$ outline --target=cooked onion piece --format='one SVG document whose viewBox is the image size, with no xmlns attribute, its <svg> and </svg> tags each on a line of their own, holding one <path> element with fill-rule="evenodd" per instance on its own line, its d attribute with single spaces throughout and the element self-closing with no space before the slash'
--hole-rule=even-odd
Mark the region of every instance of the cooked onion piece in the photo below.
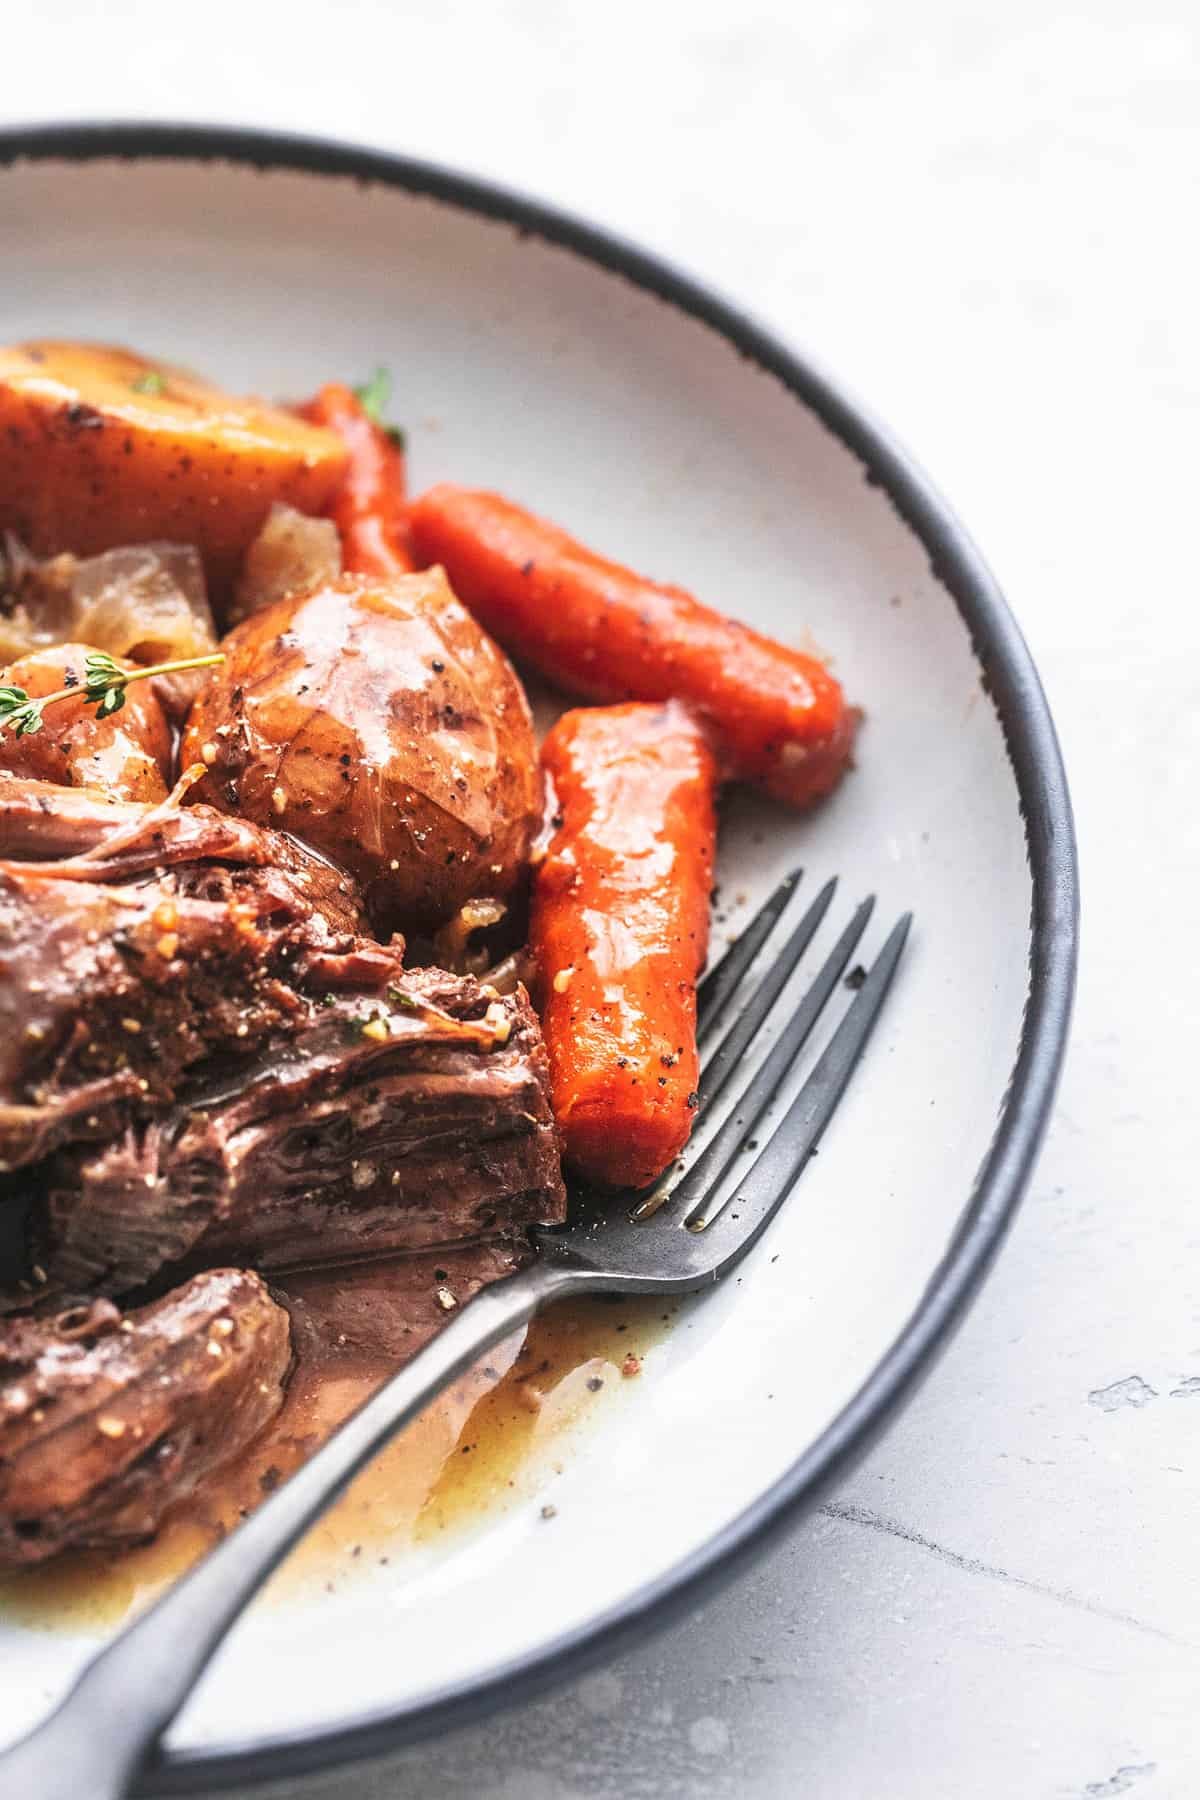
<svg viewBox="0 0 1200 1800">
<path fill-rule="evenodd" d="M 290 595 L 337 578 L 342 572 L 342 547 L 336 525 L 328 518 L 313 518 L 285 504 L 277 502 L 248 550 L 235 589 L 229 616 L 231 625 Z"/>
</svg>

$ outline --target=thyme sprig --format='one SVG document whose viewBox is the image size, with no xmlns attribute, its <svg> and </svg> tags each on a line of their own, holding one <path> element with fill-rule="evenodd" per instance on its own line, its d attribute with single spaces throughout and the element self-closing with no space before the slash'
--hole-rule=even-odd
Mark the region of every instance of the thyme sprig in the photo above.
<svg viewBox="0 0 1200 1800">
<path fill-rule="evenodd" d="M 224 661 L 224 652 L 125 670 L 106 652 L 94 651 L 86 654 L 83 685 L 77 679 L 62 688 L 44 696 L 31 697 L 25 689 L 15 685 L 0 685 L 0 736 L 6 728 L 16 737 L 34 734 L 44 727 L 44 708 L 58 701 L 74 698 L 96 707 L 96 718 L 104 718 L 122 710 L 129 684 L 153 677 L 218 665 Z"/>
<path fill-rule="evenodd" d="M 405 448 L 405 434 L 399 427 L 389 422 L 385 416 L 391 397 L 393 384 L 390 372 L 386 367 L 377 366 L 367 382 L 355 387 L 353 391 L 366 417 L 375 425 L 382 430 L 397 449 L 403 452 Z"/>
</svg>

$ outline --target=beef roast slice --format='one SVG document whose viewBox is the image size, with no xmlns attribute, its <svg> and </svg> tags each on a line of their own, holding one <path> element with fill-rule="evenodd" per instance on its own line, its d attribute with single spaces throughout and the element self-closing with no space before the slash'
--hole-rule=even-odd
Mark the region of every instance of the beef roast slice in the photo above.
<svg viewBox="0 0 1200 1800">
<path fill-rule="evenodd" d="M 366 1005 L 336 998 L 313 1026 L 263 1059 L 101 1148 L 81 1147 L 56 1157 L 34 1225 L 35 1257 L 55 1286 L 116 1295 L 151 1279 L 164 1264 L 186 1255 L 202 1261 L 246 1261 L 268 1270 L 308 1267 L 514 1233 L 534 1221 L 555 1222 L 565 1216 L 565 1198 L 540 1028 L 523 992 L 502 999 L 474 980 L 430 970 L 410 972 L 389 987 L 386 1003 Z"/>
<path fill-rule="evenodd" d="M 164 1297 L 123 1317 L 110 1302 L 96 1301 L 53 1320 L 12 1320 L 0 1326 L 0 1565 L 19 1566 L 41 1561 L 67 1548 L 126 1543 L 151 1536 L 167 1510 L 213 1469 L 238 1455 L 280 1409 L 291 1359 L 288 1314 L 271 1298 L 256 1274 L 226 1269 L 199 1274 Z"/>
<path fill-rule="evenodd" d="M 365 933 L 366 920 L 359 891 L 351 877 L 293 838 L 201 805 L 181 807 L 114 800 L 95 790 L 66 787 L 0 772 L 0 859 L 41 864 L 75 862 L 74 875 L 94 880 L 127 882 L 140 876 L 195 865 L 202 871 L 215 864 L 238 870 L 280 871 L 311 912 L 324 919 L 334 936 Z"/>
<path fill-rule="evenodd" d="M 214 1056 L 242 1059 L 266 1041 L 304 1029 L 321 997 L 340 988 L 378 995 L 402 967 L 402 949 L 335 935 L 284 871 L 189 865 L 127 887 L 61 878 L 11 863 L 0 871 L 0 1170 L 29 1164 L 69 1138 L 108 1138 L 131 1118 L 174 1100 L 184 1073 Z"/>
</svg>

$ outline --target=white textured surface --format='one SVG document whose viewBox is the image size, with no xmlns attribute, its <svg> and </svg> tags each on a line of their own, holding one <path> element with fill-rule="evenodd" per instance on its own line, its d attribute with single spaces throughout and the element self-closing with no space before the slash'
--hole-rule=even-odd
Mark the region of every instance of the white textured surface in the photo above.
<svg viewBox="0 0 1200 1800">
<path fill-rule="evenodd" d="M 732 289 L 850 379 L 931 468 L 984 547 L 1025 626 L 1059 719 L 1079 817 L 1085 880 L 1085 959 L 1075 1041 L 1058 1118 L 1025 1211 L 981 1303 L 916 1402 L 828 1511 L 692 1621 L 551 1701 L 368 1770 L 308 1785 L 311 1800 L 635 1800 L 635 1796 L 935 1800 L 1105 1796 L 1189 1800 L 1200 1790 L 1200 1584 L 1196 1546 L 1200 1351 L 1193 1026 L 1200 997 L 1188 932 L 1196 910 L 1199 627 L 1194 530 L 1200 383 L 1195 215 L 1200 28 L 1189 0 L 1054 11 L 1040 4 L 868 6 L 562 4 L 237 7 L 215 0 L 195 13 L 117 3 L 86 20 L 62 0 L 44 0 L 38 21 L 6 24 L 6 119 L 149 114 L 275 124 L 358 137 L 462 163 L 539 190 L 644 238 Z"/>
</svg>

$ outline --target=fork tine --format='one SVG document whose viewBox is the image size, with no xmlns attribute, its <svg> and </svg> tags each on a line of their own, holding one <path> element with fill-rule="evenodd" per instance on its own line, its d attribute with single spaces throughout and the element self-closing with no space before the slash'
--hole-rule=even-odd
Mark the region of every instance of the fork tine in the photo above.
<svg viewBox="0 0 1200 1800">
<path fill-rule="evenodd" d="M 861 903 L 798 1005 L 772 1049 L 722 1125 L 669 1195 L 677 1206 L 685 1206 L 696 1196 L 715 1192 L 748 1137 L 752 1135 L 803 1048 L 835 988 L 869 920 L 874 904 L 873 896 Z M 635 1210 L 635 1216 L 648 1216 L 652 1206 Z"/>
<path fill-rule="evenodd" d="M 753 1129 L 743 1124 L 747 1105 L 762 1113 L 782 1076 L 808 1037 L 869 918 L 875 901 L 872 896 L 862 903 L 826 961 L 748 1091 L 680 1180 L 675 1169 L 669 1172 L 641 1196 L 629 1215 L 633 1220 L 646 1220 L 669 1199 L 678 1204 L 706 1189 L 718 1156 L 725 1155 L 725 1168 L 736 1153 L 737 1143 Z M 699 1094 L 702 1106 L 711 1106 L 738 1067 L 743 1053 L 766 1020 L 778 996 L 819 925 L 831 901 L 837 880 L 831 880 L 820 892 L 784 946 L 776 962 L 728 1034 L 703 1068 Z"/>
<path fill-rule="evenodd" d="M 826 883 L 804 914 L 727 1034 L 702 1067 L 699 1088 L 701 1108 L 711 1105 L 740 1063 L 753 1039 L 762 1028 L 771 1009 L 817 930 L 832 900 L 837 883 L 836 876 Z M 866 903 L 869 913 L 873 901 Z"/>
<path fill-rule="evenodd" d="M 737 1235 L 739 1252 L 757 1237 L 787 1197 L 838 1104 L 875 1023 L 895 973 L 912 921 L 912 913 L 906 913 L 893 929 L 861 989 L 768 1144 L 728 1202 L 711 1219 L 700 1204 L 684 1222 L 696 1233 L 711 1228 L 714 1218 L 738 1223 L 743 1227 Z"/>
<path fill-rule="evenodd" d="M 804 872 L 798 867 L 790 872 L 778 886 L 725 954 L 703 977 L 697 992 L 698 1043 L 702 1046 L 720 1022 L 729 1001 L 771 930 L 786 907 Z"/>
</svg>

